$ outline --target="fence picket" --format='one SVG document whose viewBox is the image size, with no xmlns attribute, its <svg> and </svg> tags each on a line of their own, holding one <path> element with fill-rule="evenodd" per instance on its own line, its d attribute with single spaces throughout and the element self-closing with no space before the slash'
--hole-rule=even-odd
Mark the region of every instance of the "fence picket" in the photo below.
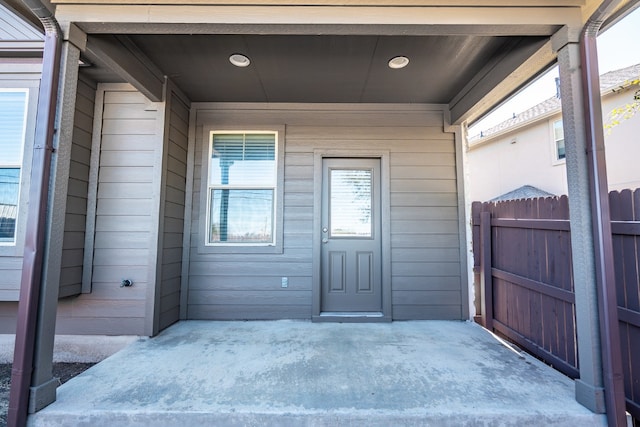
<svg viewBox="0 0 640 427">
<path fill-rule="evenodd" d="M 570 376 L 578 376 L 577 342 L 575 322 L 575 307 L 572 299 L 561 296 L 574 294 L 571 252 L 568 198 L 563 196 L 559 198 L 533 199 L 491 203 L 474 202 L 472 206 L 474 265 L 476 273 L 482 262 L 483 283 L 492 283 L 491 289 L 483 289 L 481 285 L 479 294 L 492 296 L 488 301 L 475 305 L 481 308 L 483 322 L 496 331 Z M 613 241 L 616 287 L 619 309 L 628 314 L 620 321 L 621 343 L 628 412 L 640 420 L 640 325 L 635 324 L 640 312 L 640 202 L 640 189 L 609 193 L 611 220 L 615 222 Z M 488 227 L 481 222 L 482 215 L 490 217 Z M 487 251 L 491 260 L 484 260 L 483 251 Z M 483 234 L 490 243 L 483 243 Z M 553 287 L 563 291 L 552 291 Z"/>
<path fill-rule="evenodd" d="M 482 296 L 483 306 L 483 319 L 484 325 L 488 330 L 493 330 L 493 294 L 492 271 L 492 250 L 491 227 L 491 216 L 489 212 L 481 212 L 480 228 L 481 258 L 481 274 L 483 294 Z"/>
<path fill-rule="evenodd" d="M 628 283 L 626 291 L 627 300 L 626 301 L 626 308 L 640 313 L 640 270 L 639 272 L 640 265 L 640 236 L 636 235 L 634 239 L 635 241 L 635 246 L 634 250 L 637 260 L 639 260 L 635 265 L 636 271 L 636 278 L 635 283 Z M 632 220 L 640 222 L 640 189 L 636 189 L 634 192 L 633 199 L 634 212 Z M 638 396 L 638 401 L 640 401 L 640 396 Z M 639 360 L 640 356 L 638 356 Z"/>
<path fill-rule="evenodd" d="M 637 290 L 638 277 L 636 265 L 637 265 L 637 254 L 635 253 L 637 236 L 624 235 L 620 236 L 622 243 L 622 250 L 620 262 L 622 263 L 615 269 L 622 271 L 623 282 L 617 288 L 623 290 L 622 295 L 618 294 L 618 305 L 627 308 L 629 307 L 629 303 L 633 296 L 634 286 Z M 620 211 L 622 216 L 622 220 L 628 221 L 633 219 L 633 196 L 630 190 L 625 190 L 620 193 Z"/>
</svg>

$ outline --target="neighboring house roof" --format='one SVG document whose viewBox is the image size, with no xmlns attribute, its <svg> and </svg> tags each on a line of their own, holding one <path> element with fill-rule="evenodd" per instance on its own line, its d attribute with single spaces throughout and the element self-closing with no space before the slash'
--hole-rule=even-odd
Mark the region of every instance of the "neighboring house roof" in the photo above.
<svg viewBox="0 0 640 427">
<path fill-rule="evenodd" d="M 533 186 L 529 185 L 525 185 L 516 189 L 494 198 L 489 201 L 493 202 L 506 201 L 510 200 L 529 199 L 543 197 L 552 197 L 556 195 L 545 191 Z"/>
<path fill-rule="evenodd" d="M 470 145 L 478 144 L 482 141 L 507 132 L 511 130 L 550 116 L 551 115 L 561 112 L 561 101 L 559 97 L 554 96 L 509 119 L 502 122 L 497 125 L 469 138 Z M 640 64 L 636 64 L 625 68 L 609 72 L 600 76 L 600 88 L 603 95 L 610 92 L 616 92 L 627 87 L 630 81 L 640 77 Z"/>
<path fill-rule="evenodd" d="M 630 81 L 640 77 L 640 64 L 636 64 L 625 68 L 606 73 L 600 76 L 600 88 L 603 93 L 610 91 L 614 92 L 620 89 L 627 87 Z"/>
</svg>

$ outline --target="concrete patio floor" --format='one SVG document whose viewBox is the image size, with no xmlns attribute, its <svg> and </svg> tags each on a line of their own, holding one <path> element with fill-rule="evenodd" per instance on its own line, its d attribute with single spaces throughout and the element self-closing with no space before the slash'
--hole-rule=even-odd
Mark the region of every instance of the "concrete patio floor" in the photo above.
<svg viewBox="0 0 640 427">
<path fill-rule="evenodd" d="M 57 401 L 28 419 L 30 426 L 375 426 L 606 426 L 606 417 L 593 414 L 575 401 L 573 381 L 536 360 L 510 349 L 478 325 L 468 322 L 420 321 L 383 324 L 315 323 L 299 321 L 241 322 L 185 321 L 170 327 L 155 338 L 139 340 L 58 388 Z"/>
</svg>

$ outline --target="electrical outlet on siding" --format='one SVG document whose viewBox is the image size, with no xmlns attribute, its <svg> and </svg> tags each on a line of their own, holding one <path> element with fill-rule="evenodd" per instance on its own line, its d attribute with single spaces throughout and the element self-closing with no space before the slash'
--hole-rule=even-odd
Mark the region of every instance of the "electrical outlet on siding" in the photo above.
<svg viewBox="0 0 640 427">
<path fill-rule="evenodd" d="M 281 282 L 281 287 L 283 288 L 287 288 L 288 286 L 288 278 L 286 277 L 282 277 Z"/>
</svg>

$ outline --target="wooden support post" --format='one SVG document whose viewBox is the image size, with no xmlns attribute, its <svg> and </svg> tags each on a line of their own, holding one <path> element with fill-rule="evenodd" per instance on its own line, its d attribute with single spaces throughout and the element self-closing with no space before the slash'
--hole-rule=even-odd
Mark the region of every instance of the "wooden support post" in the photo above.
<svg viewBox="0 0 640 427">
<path fill-rule="evenodd" d="M 493 332 L 493 299 L 492 266 L 491 251 L 492 253 L 491 232 L 491 216 L 490 212 L 481 212 L 480 217 L 480 235 L 481 257 L 480 265 L 481 289 L 482 318 L 483 326 Z"/>
</svg>

